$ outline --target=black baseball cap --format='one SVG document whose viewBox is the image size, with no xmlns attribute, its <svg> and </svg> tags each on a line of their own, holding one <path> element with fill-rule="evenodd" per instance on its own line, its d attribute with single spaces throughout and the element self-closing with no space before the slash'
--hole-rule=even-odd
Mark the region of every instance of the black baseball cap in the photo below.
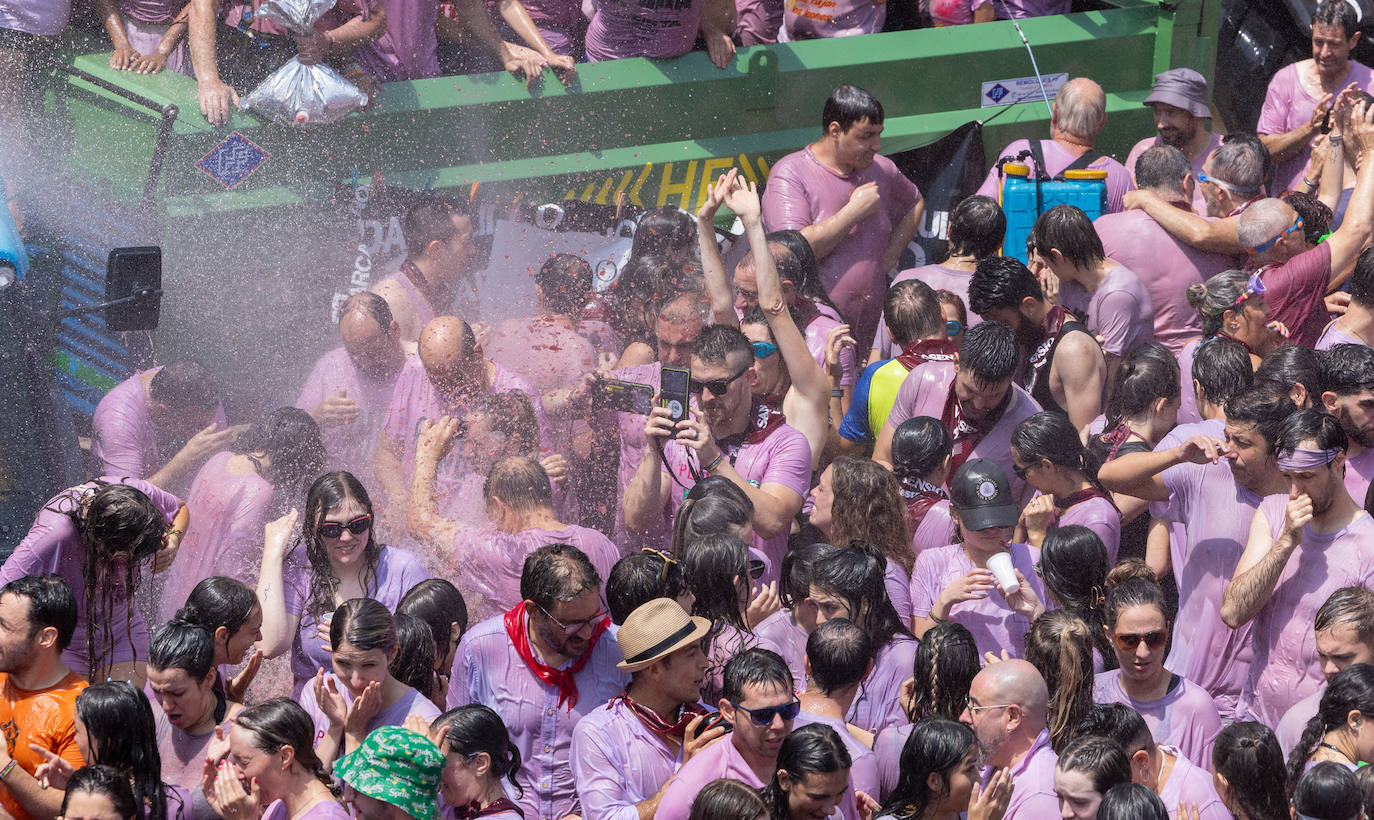
<svg viewBox="0 0 1374 820">
<path fill-rule="evenodd" d="M 1019 520 L 1019 509 L 1012 494 L 1010 484 L 1003 469 L 995 461 L 985 458 L 975 458 L 967 461 L 958 468 L 950 482 L 950 503 L 959 513 L 963 528 L 971 530 L 981 530 L 993 527 L 1014 527 Z"/>
</svg>

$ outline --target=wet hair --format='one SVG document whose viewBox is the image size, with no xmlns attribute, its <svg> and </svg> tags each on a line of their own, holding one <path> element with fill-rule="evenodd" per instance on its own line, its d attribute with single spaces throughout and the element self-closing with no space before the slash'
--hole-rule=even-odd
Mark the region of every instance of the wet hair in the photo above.
<svg viewBox="0 0 1374 820">
<path fill-rule="evenodd" d="M 1374 767 L 1364 766 L 1356 768 L 1355 778 L 1361 791 L 1364 808 L 1367 816 L 1374 808 Z"/>
<path fill-rule="evenodd" d="M 801 231 L 793 228 L 767 232 L 765 238 L 780 278 L 793 282 L 795 294 L 816 304 L 828 306 L 838 317 L 842 313 L 829 296 L 820 275 L 819 264 L 812 246 Z M 746 254 L 740 262 L 752 264 L 753 254 Z"/>
<path fill-rule="evenodd" d="M 842 132 L 846 132 L 854 125 L 866 119 L 872 124 L 878 125 L 884 123 L 884 110 L 880 101 L 868 91 L 855 85 L 846 84 L 838 86 L 830 95 L 823 106 L 821 126 L 824 133 L 831 122 L 837 123 Z"/>
<path fill-rule="evenodd" d="M 307 484 L 322 472 L 328 459 L 317 422 L 306 412 L 294 407 L 281 407 L 270 412 L 256 421 L 236 439 L 233 445 L 234 452 L 242 454 L 265 452 L 270 461 L 263 476 L 277 491 L 273 506 L 280 508 L 289 508 Z"/>
<path fill-rule="evenodd" d="M 810 677 L 821 693 L 826 695 L 848 686 L 856 686 L 864 680 L 874 656 L 874 649 L 866 633 L 850 620 L 836 617 L 821 624 L 807 637 L 806 656 L 810 663 Z"/>
<path fill-rule="evenodd" d="M 535 276 L 535 283 L 539 287 L 543 305 L 554 314 L 580 318 L 588 300 L 592 294 L 594 285 L 592 269 L 587 261 L 579 256 L 567 253 L 559 253 L 551 256 L 545 261 Z M 695 230 L 693 225 L 692 241 L 695 242 Z"/>
<path fill-rule="evenodd" d="M 707 618 L 713 625 L 709 635 L 713 640 L 726 624 L 746 632 L 750 630 L 738 598 L 736 579 L 742 575 L 748 583 L 750 554 L 748 546 L 734 535 L 723 534 L 703 537 L 687 545 L 681 559 L 687 585 L 696 598 L 691 614 Z"/>
<path fill-rule="evenodd" d="M 711 325 L 702 329 L 693 344 L 692 351 L 693 357 L 707 363 L 729 362 L 730 354 L 738 354 L 742 356 L 746 366 L 754 364 L 754 356 L 752 342 L 738 328 L 727 325 Z"/>
<path fill-rule="evenodd" d="M 1051 746 L 1061 754 L 1076 735 L 1079 724 L 1093 703 L 1094 674 L 1091 637 L 1087 624 L 1069 612 L 1062 610 L 1050 610 L 1039 616 L 1032 624 L 1026 636 L 1025 659 L 1037 669 L 1047 684 L 1049 695 L 1047 720 Z"/>
<path fill-rule="evenodd" d="M 1247 198 L 1262 193 L 1261 189 L 1269 174 L 1271 158 L 1267 149 L 1255 134 L 1231 135 L 1210 156 L 1212 175 L 1239 190 L 1225 189 L 1236 196 Z"/>
<path fill-rule="evenodd" d="M 552 507 L 552 488 L 546 471 L 536 459 L 525 456 L 511 456 L 499 460 L 491 467 L 484 483 L 483 491 L 485 502 L 490 503 L 493 498 L 498 498 L 514 511 L 525 512 Z"/>
<path fill-rule="evenodd" d="M 1135 170 L 1136 185 L 1143 190 L 1153 189 L 1175 194 L 1182 194 L 1184 178 L 1193 171 L 1188 159 L 1179 148 L 1168 145 L 1156 145 L 1143 152 L 1137 159 Z"/>
<path fill-rule="evenodd" d="M 784 739 L 778 752 L 776 769 L 770 783 L 763 791 L 762 796 L 771 820 L 789 820 L 788 791 L 796 787 L 808 774 L 824 774 L 850 770 L 852 759 L 844 743 L 836 731 L 826 724 L 813 723 L 795 729 Z M 779 775 L 783 772 L 787 773 L 791 786 L 784 788 Z"/>
<path fill-rule="evenodd" d="M 1136 347 L 1126 354 L 1116 372 L 1112 388 L 1104 412 L 1107 420 L 1105 430 L 1111 430 L 1128 418 L 1138 416 L 1148 411 L 1157 399 L 1172 400 L 1180 396 L 1180 372 L 1177 360 L 1167 348 L 1158 342 L 1147 342 Z"/>
<path fill-rule="evenodd" d="M 1249 388 L 1235 395 L 1225 405 L 1226 421 L 1254 424 L 1272 452 L 1278 443 L 1284 421 L 1297 410 L 1287 391 L 1272 384 L 1254 384 Z"/>
<path fill-rule="evenodd" d="M 76 770 L 70 777 L 62 799 L 60 815 L 69 816 L 69 801 L 77 793 L 101 795 L 109 800 L 117 816 L 126 820 L 134 820 L 143 816 L 139 801 L 135 797 L 131 780 L 126 773 L 109 766 L 89 763 Z M 147 810 L 151 818 L 152 807 L 148 805 Z"/>
<path fill-rule="evenodd" d="M 1356 820 L 1363 815 L 1363 795 L 1354 773 L 1341 764 L 1327 761 L 1318 763 L 1302 775 L 1294 790 L 1292 801 L 1297 816 L 1312 820 Z"/>
<path fill-rule="evenodd" d="M 969 284 L 968 305 L 970 310 L 982 316 L 995 309 L 1019 309 L 1024 298 L 1029 297 L 1042 302 L 1045 298 L 1043 290 L 1036 277 L 1025 264 L 1011 256 L 989 256 L 978 260 Z"/>
<path fill-rule="evenodd" d="M 974 747 L 976 740 L 973 730 L 966 724 L 940 717 L 929 717 L 916 722 L 901 751 L 898 781 L 882 808 L 875 816 L 890 816 L 899 820 L 921 820 L 948 795 L 950 775 L 963 761 Z M 931 792 L 929 780 L 931 774 L 938 774 L 943 783 L 940 793 Z"/>
<path fill-rule="evenodd" d="M 329 625 L 331 647 L 337 653 L 346 643 L 361 651 L 379 650 L 387 654 L 398 646 L 398 636 L 394 618 L 386 606 L 371 598 L 356 598 L 343 602 L 336 611 Z"/>
<path fill-rule="evenodd" d="M 1118 702 L 1093 704 L 1078 725 L 1078 736 L 1096 736 L 1108 738 L 1119 744 L 1128 757 L 1141 750 L 1149 751 L 1156 746 L 1149 728 L 1141 715 L 1130 705 Z"/>
<path fill-rule="evenodd" d="M 1187 286 L 1185 293 L 1187 301 L 1199 313 L 1203 337 L 1214 337 L 1222 330 L 1225 313 L 1233 310 L 1242 310 L 1249 304 L 1249 300 L 1236 304 L 1248 287 L 1249 275 L 1240 270 L 1229 270 L 1214 275 L 1202 283 L 1194 283 Z"/>
<path fill-rule="evenodd" d="M 790 611 L 808 597 L 816 563 L 839 552 L 837 547 L 824 543 L 814 543 L 794 549 L 789 549 L 782 562 L 779 584 L 779 597 L 784 608 Z"/>
<path fill-rule="evenodd" d="M 719 777 L 702 787 L 693 800 L 688 820 L 755 820 L 761 815 L 766 814 L 768 810 L 757 790 L 737 780 Z"/>
<path fill-rule="evenodd" d="M 1205 399 L 1216 406 L 1224 408 L 1231 398 L 1249 388 L 1254 382 L 1254 369 L 1247 348 L 1236 342 L 1214 336 L 1206 339 L 1196 347 L 1190 375 L 1197 382 Z"/>
<path fill-rule="evenodd" d="M 396 615 L 409 615 L 420 619 L 429 627 L 436 649 L 436 661 L 444 658 L 453 638 L 453 622 L 457 623 L 460 636 L 468 630 L 469 614 L 463 595 L 450 581 L 440 578 L 430 578 L 418 583 L 405 593 L 396 607 Z"/>
<path fill-rule="evenodd" d="M 993 198 L 975 194 L 964 198 L 949 212 L 948 235 L 951 255 L 969 256 L 979 259 L 995 255 L 999 252 L 1004 239 L 1007 221 L 1004 212 Z"/>
<path fill-rule="evenodd" d="M 695 541 L 708 536 L 734 534 L 752 522 L 753 504 L 743 492 L 731 482 L 729 486 L 738 492 L 730 492 L 718 487 L 698 498 L 688 497 L 680 507 L 675 518 L 668 553 L 681 557 L 688 545 Z M 710 478 L 724 478 L 717 475 Z"/>
<path fill-rule="evenodd" d="M 389 665 L 389 673 L 392 677 L 427 697 L 432 697 L 437 690 L 438 684 L 435 668 L 438 649 L 429 626 L 418 617 L 397 613 L 393 618 L 398 650 L 396 655 Z"/>
<path fill-rule="evenodd" d="M 481 415 L 487 419 L 494 433 L 502 433 L 508 440 L 515 439 L 519 446 L 517 455 L 537 456 L 540 438 L 539 427 L 532 399 L 522 390 L 514 389 L 480 397 L 468 416 Z"/>
<path fill-rule="evenodd" d="M 903 347 L 915 341 L 937 334 L 944 326 L 943 317 L 935 293 L 928 284 L 918 279 L 909 279 L 895 284 L 886 292 L 883 305 L 883 316 L 894 342 Z"/>
<path fill-rule="evenodd" d="M 877 547 L 863 541 L 855 541 L 847 547 L 817 562 L 813 567 L 812 586 L 845 602 L 851 618 L 863 628 L 879 651 L 899 636 L 912 637 L 911 633 L 898 615 L 887 594 L 885 583 L 886 560 Z"/>
<path fill-rule="evenodd" d="M 1303 233 L 1305 242 L 1313 247 L 1320 242 L 1321 238 L 1329 232 L 1333 216 L 1332 210 L 1312 194 L 1299 191 L 1287 191 L 1279 198 L 1293 209 L 1303 221 Z"/>
<path fill-rule="evenodd" d="M 1098 535 L 1089 528 L 1079 525 L 1067 525 L 1053 528 L 1046 534 L 1041 549 L 1039 569 L 1044 586 L 1062 609 L 1080 618 L 1087 626 L 1093 645 L 1107 670 L 1117 668 L 1115 654 L 1103 628 L 1109 560 L 1105 546 Z"/>
<path fill-rule="evenodd" d="M 135 803 L 146 807 L 145 820 L 164 820 L 168 817 L 166 791 L 161 779 L 161 763 L 152 708 L 143 692 L 127 681 L 108 681 L 93 684 L 80 692 L 75 699 L 75 714 L 86 727 L 92 759 L 87 762 L 109 766 L 122 772 L 132 784 Z"/>
<path fill-rule="evenodd" d="M 1252 820 L 1288 820 L 1290 816 L 1287 796 L 1282 752 L 1273 731 L 1262 723 L 1251 721 L 1231 723 L 1222 729 L 1215 740 L 1212 753 L 1213 771 L 1227 780 L 1234 799 L 1246 817 Z"/>
<path fill-rule="evenodd" d="M 1317 449 L 1338 449 L 1344 452 L 1348 449 L 1349 443 L 1347 435 L 1335 417 L 1321 410 L 1309 408 L 1292 413 L 1282 423 L 1273 449 L 1276 456 L 1291 453 L 1306 441 L 1315 441 Z"/>
<path fill-rule="evenodd" d="M 179 615 L 161 626 L 154 632 L 150 643 L 148 664 L 151 668 L 163 671 L 182 668 L 193 681 L 202 682 L 214 671 L 215 643 L 213 635 L 206 627 L 189 622 Z"/>
<path fill-rule="evenodd" d="M 526 557 L 522 567 L 520 586 L 521 597 L 546 610 L 551 610 L 557 603 L 572 601 L 589 590 L 599 591 L 601 584 L 600 576 L 585 553 L 571 545 L 557 543 L 543 546 Z"/>
<path fill-rule="evenodd" d="M 402 218 L 401 225 L 408 253 L 411 258 L 422 256 L 433 241 L 448 242 L 457 231 L 452 222 L 452 214 L 466 214 L 466 207 L 458 199 L 430 194 L 421 194 L 414 199 Z"/>
<path fill-rule="evenodd" d="M 1366 390 L 1374 390 L 1374 349 L 1362 344 L 1338 344 L 1317 353 L 1317 363 L 1319 387 L 1321 392 L 1330 391 L 1339 396 L 1350 396 Z M 1314 398 L 1320 404 L 1320 395 Z"/>
<path fill-rule="evenodd" d="M 1374 247 L 1364 249 L 1357 260 L 1349 286 L 1352 303 L 1367 307 L 1374 307 Z"/>
<path fill-rule="evenodd" d="M 1359 31 L 1360 19 L 1359 15 L 1351 5 L 1343 0 L 1319 0 L 1312 14 L 1311 25 L 1338 26 L 1342 29 L 1347 40 Z"/>
<path fill-rule="evenodd" d="M 1043 461 L 1079 473 L 1094 487 L 1110 499 L 1110 495 L 1097 479 L 1094 459 L 1090 458 L 1074 425 L 1064 413 L 1057 411 L 1041 411 L 1022 420 L 1016 427 L 1012 436 L 1011 445 L 1027 466 Z"/>
<path fill-rule="evenodd" d="M 340 320 L 353 313 L 360 313 L 374 320 L 378 325 L 384 335 L 390 335 L 392 322 L 396 321 L 389 305 L 383 297 L 371 291 L 359 291 L 348 298 L 341 307 L 338 314 Z"/>
<path fill-rule="evenodd" d="M 913 665 L 914 692 L 909 719 L 915 722 L 923 718 L 938 717 L 956 721 L 966 708 L 972 681 L 981 669 L 981 660 L 976 643 L 970 631 L 962 625 L 952 621 L 938 622 L 926 632 L 916 649 Z"/>
<path fill-rule="evenodd" d="M 1366 663 L 1354 664 L 1339 672 L 1328 684 L 1320 699 L 1317 713 L 1307 723 L 1298 742 L 1290 753 L 1287 765 L 1287 783 L 1290 791 L 1296 788 L 1308 761 L 1328 732 L 1345 725 L 1350 711 L 1358 711 L 1368 719 L 1374 719 L 1374 665 Z"/>
<path fill-rule="evenodd" d="M 1338 625 L 1345 624 L 1354 628 L 1360 641 L 1368 647 L 1374 648 L 1374 592 L 1363 586 L 1347 586 L 1335 590 L 1318 609 L 1314 621 L 1314 632 L 1326 631 Z"/>
<path fill-rule="evenodd" d="M 1166 600 L 1159 584 L 1152 579 L 1133 577 L 1116 584 L 1109 580 L 1104 613 L 1106 624 L 1114 630 L 1122 612 L 1127 609 L 1140 606 L 1151 606 L 1158 609 L 1165 621 L 1166 631 L 1171 628 Z"/>
<path fill-rule="evenodd" d="M 154 374 L 149 383 L 149 397 L 154 401 L 175 410 L 212 408 L 219 404 L 218 387 L 215 380 L 201 364 L 188 359 L 170 362 Z"/>
<path fill-rule="evenodd" d="M 914 416 L 901 423 L 893 433 L 891 444 L 891 455 L 894 475 L 899 479 L 923 479 L 936 469 L 952 453 L 953 439 L 943 421 L 927 416 Z"/>
<path fill-rule="evenodd" d="M 203 628 L 213 634 L 222 626 L 232 638 L 248 622 L 254 610 L 261 608 L 255 591 L 236 579 L 224 576 L 213 576 L 199 581 L 189 595 L 185 604 L 174 616 Z"/>
<path fill-rule="evenodd" d="M 233 718 L 235 724 L 252 735 L 255 748 L 272 755 L 288 746 L 292 748 L 296 762 L 325 786 L 337 798 L 340 794 L 340 790 L 317 755 L 313 743 L 315 731 L 311 717 L 297 702 L 285 697 L 277 697 L 244 709 Z"/>
<path fill-rule="evenodd" d="M 1038 217 L 1027 240 L 1027 251 L 1037 253 L 1047 258 L 1052 250 L 1060 252 L 1068 263 L 1080 267 L 1087 267 L 1101 262 L 1106 257 L 1103 245 L 1090 219 L 1083 210 L 1073 205 L 1061 204 L 1049 209 Z"/>
<path fill-rule="evenodd" d="M 774 651 L 758 647 L 752 647 L 736 654 L 726 663 L 723 672 L 722 698 L 734 702 L 744 701 L 744 688 L 749 685 L 778 687 L 788 692 L 794 691 L 795 683 L 791 672 L 785 661 Z"/>
<path fill-rule="evenodd" d="M 887 561 L 901 567 L 906 575 L 910 575 L 915 558 L 912 550 L 905 505 L 902 498 L 900 483 L 891 471 L 869 459 L 840 455 L 831 463 L 833 499 L 829 540 L 844 546 L 855 540 L 867 541 L 877 546 Z"/>
<path fill-rule="evenodd" d="M 1160 797 L 1152 790 L 1142 785 L 1130 782 L 1113 786 L 1104 793 L 1097 811 L 1097 820 L 1169 820 L 1169 813 Z"/>
<path fill-rule="evenodd" d="M 635 609 L 647 602 L 660 598 L 678 599 L 688 587 L 680 561 L 668 553 L 650 549 L 645 549 L 625 556 L 616 562 L 608 576 L 605 586 L 606 603 L 612 622 L 620 626 Z"/>
<path fill-rule="evenodd" d="M 76 599 L 70 587 L 62 577 L 55 573 L 25 575 L 8 583 L 0 591 L 0 596 L 6 593 L 28 600 L 29 636 L 30 640 L 41 630 L 52 626 L 57 632 L 55 648 L 60 652 L 69 646 L 74 635 L 78 614 Z"/>
<path fill-rule="evenodd" d="M 651 254 L 677 258 L 694 256 L 696 250 L 698 235 L 697 227 L 693 218 L 681 209 L 669 206 L 662 206 L 646 210 L 639 218 L 631 245 L 631 258 Z"/>
<path fill-rule="evenodd" d="M 1063 772 L 1079 771 L 1087 775 L 1095 792 L 1103 795 L 1113 786 L 1132 782 L 1128 757 L 1120 745 L 1113 740 L 1099 736 L 1085 735 L 1075 739 L 1060 751 L 1057 766 Z"/>
<path fill-rule="evenodd" d="M 940 289 L 935 291 L 937 302 L 942 306 L 947 305 L 953 307 L 960 323 L 964 325 L 968 325 L 968 312 L 963 298 L 950 290 Z M 943 311 L 940 315 L 944 316 Z"/>
<path fill-rule="evenodd" d="M 1312 349 L 1294 344 L 1284 344 L 1266 355 L 1255 372 L 1255 381 L 1260 382 L 1273 382 L 1288 392 L 1296 384 L 1302 385 L 1310 402 L 1320 404 L 1320 396 L 1317 357 Z"/>
<path fill-rule="evenodd" d="M 374 515 L 374 526 L 369 529 L 363 555 L 362 588 L 365 593 L 373 591 L 378 581 L 378 570 L 382 547 L 376 536 L 376 522 L 372 503 L 365 487 L 353 474 L 345 471 L 336 471 L 322 475 L 313 482 L 307 494 L 300 537 L 304 543 L 309 572 L 309 586 L 303 613 L 318 622 L 332 608 L 334 592 L 340 581 L 334 574 L 323 539 L 318 534 L 318 528 L 330 511 L 341 506 L 349 499 L 354 500 L 367 515 Z"/>
<path fill-rule="evenodd" d="M 522 762 L 518 747 L 511 741 L 507 727 L 498 713 L 484 705 L 471 704 L 449 710 L 434 720 L 429 728 L 436 732 L 446 727 L 445 751 L 451 751 L 469 760 L 481 753 L 487 753 L 491 760 L 490 773 L 497 780 L 505 778 L 521 797 L 525 793 L 517 778 Z"/>
<path fill-rule="evenodd" d="M 966 369 L 976 382 L 986 385 L 1011 379 L 1017 369 L 1020 354 L 1015 333 L 1012 328 L 1002 322 L 986 321 L 966 331 L 961 343 L 958 366 L 961 370 Z"/>
</svg>

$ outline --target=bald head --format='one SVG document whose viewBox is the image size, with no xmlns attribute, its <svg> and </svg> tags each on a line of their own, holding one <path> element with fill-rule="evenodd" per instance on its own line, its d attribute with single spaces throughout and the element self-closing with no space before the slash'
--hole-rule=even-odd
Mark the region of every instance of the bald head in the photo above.
<svg viewBox="0 0 1374 820">
<path fill-rule="evenodd" d="M 979 686 L 980 680 L 986 688 L 984 696 L 991 696 L 992 700 L 979 699 L 986 705 L 992 703 L 1018 705 L 1025 711 L 1028 721 L 1043 729 L 1046 720 L 1048 700 L 1047 685 L 1038 670 L 1026 660 L 1014 659 L 990 664 L 975 677 L 973 686 Z"/>
<path fill-rule="evenodd" d="M 1237 228 L 1238 240 L 1245 247 L 1254 248 L 1277 237 L 1294 224 L 1297 217 L 1296 211 L 1289 205 L 1277 198 L 1266 198 L 1253 203 L 1241 214 Z M 1282 246 L 1285 242 L 1281 241 L 1277 245 Z"/>
<path fill-rule="evenodd" d="M 481 357 L 476 354 L 476 341 L 471 327 L 461 319 L 451 316 L 441 316 L 429 321 L 419 336 L 418 353 L 422 364 L 435 387 L 445 392 L 462 392 L 471 387 L 474 381 L 480 383 Z"/>
<path fill-rule="evenodd" d="M 1085 144 L 1092 144 L 1106 123 L 1106 104 L 1105 93 L 1099 84 L 1087 78 L 1076 78 L 1067 82 L 1059 91 L 1055 100 L 1053 115 L 1053 127 Z"/>
</svg>

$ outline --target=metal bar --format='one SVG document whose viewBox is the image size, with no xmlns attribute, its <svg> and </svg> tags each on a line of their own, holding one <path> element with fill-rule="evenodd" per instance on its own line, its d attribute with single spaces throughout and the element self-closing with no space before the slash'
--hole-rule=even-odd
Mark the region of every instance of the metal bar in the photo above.
<svg viewBox="0 0 1374 820">
<path fill-rule="evenodd" d="M 157 188 L 167 150 L 168 140 L 174 123 L 179 113 L 177 106 L 170 104 L 162 110 L 162 116 L 155 142 L 148 175 L 142 195 L 142 207 L 145 214 L 151 217 L 155 215 Z"/>
<path fill-rule="evenodd" d="M 148 108 L 163 115 L 165 119 L 170 109 L 174 119 L 177 112 L 177 106 L 169 104 L 164 106 L 146 97 L 115 84 L 69 64 L 53 58 L 52 65 L 55 69 L 79 78 L 120 97 Z"/>
</svg>

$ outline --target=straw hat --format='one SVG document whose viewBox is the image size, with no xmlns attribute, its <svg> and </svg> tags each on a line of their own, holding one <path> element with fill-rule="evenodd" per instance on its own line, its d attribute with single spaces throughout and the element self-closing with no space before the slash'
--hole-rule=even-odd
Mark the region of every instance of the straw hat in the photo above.
<svg viewBox="0 0 1374 820">
<path fill-rule="evenodd" d="M 675 600 L 664 598 L 658 598 L 641 605 L 628 616 L 616 635 L 624 658 L 617 666 L 627 672 L 640 671 L 655 661 L 705 637 L 711 625 L 707 618 L 689 616 Z"/>
</svg>

